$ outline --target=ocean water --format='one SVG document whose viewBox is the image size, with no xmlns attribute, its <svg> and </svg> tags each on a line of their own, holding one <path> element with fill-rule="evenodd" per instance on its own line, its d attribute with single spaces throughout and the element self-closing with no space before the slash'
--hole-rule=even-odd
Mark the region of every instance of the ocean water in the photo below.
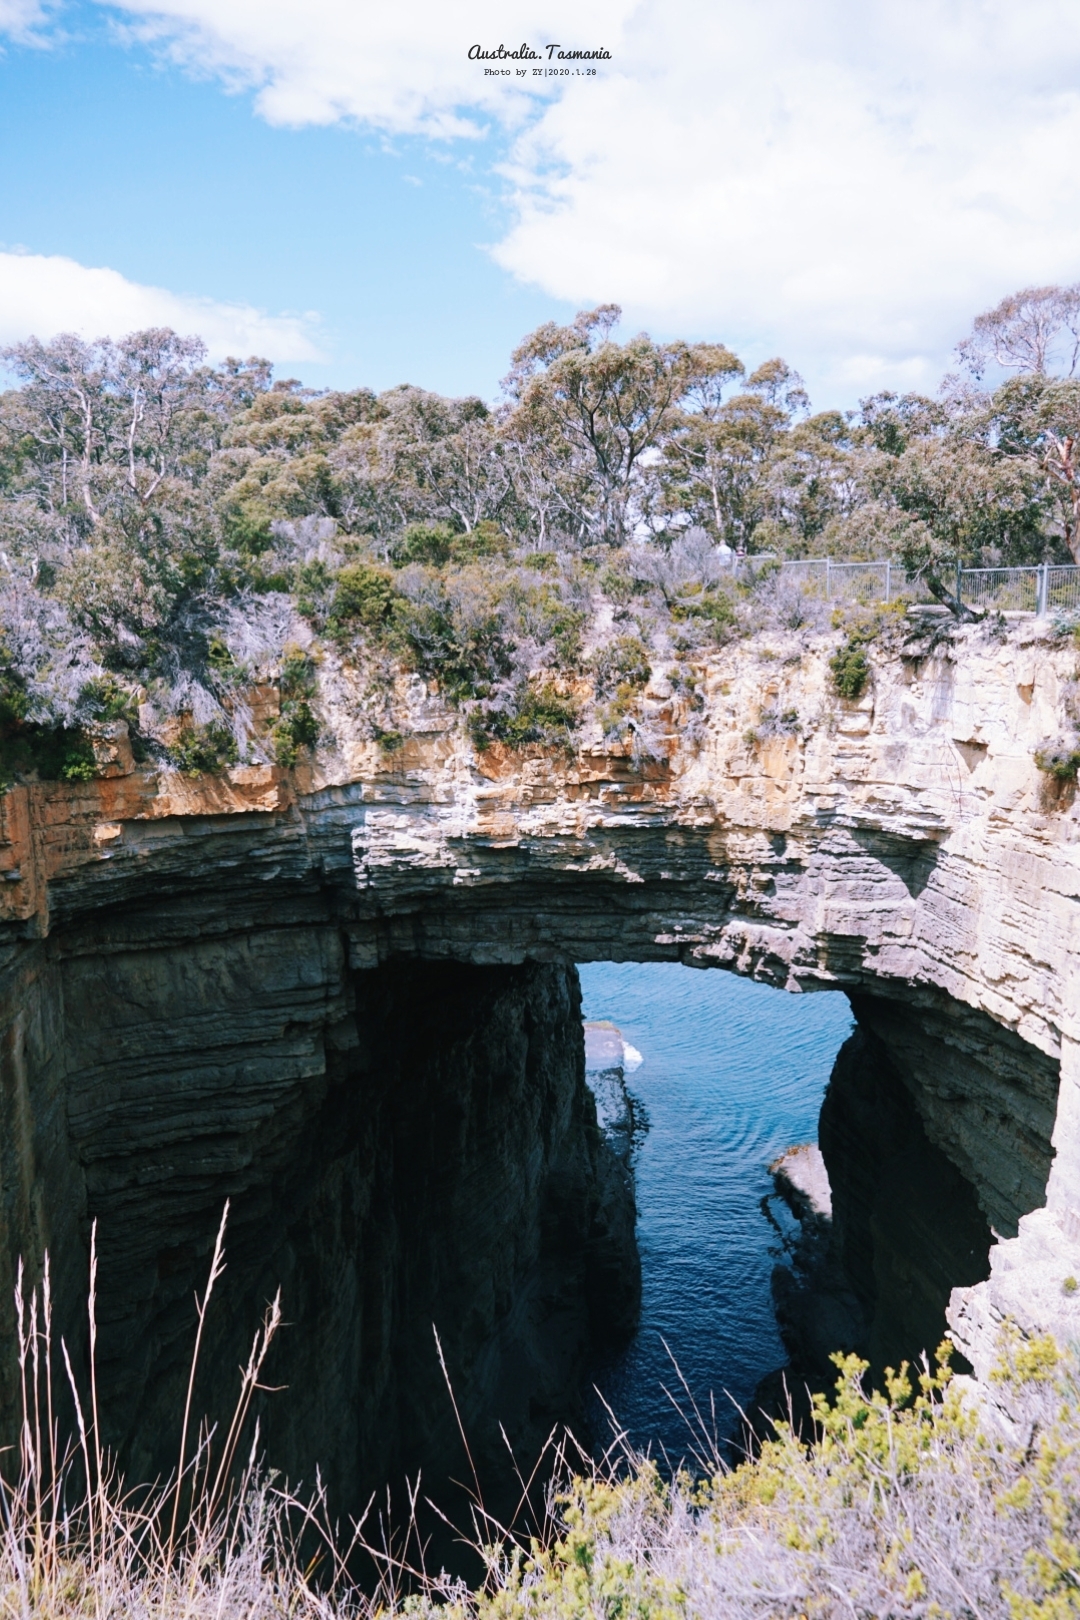
<svg viewBox="0 0 1080 1620">
<path fill-rule="evenodd" d="M 676 964 L 604 964 L 580 967 L 585 1019 L 613 1021 L 642 1061 L 625 1075 L 628 1090 L 647 1115 L 648 1127 L 639 1140 L 634 1159 L 643 1283 L 641 1325 L 626 1352 L 596 1372 L 596 1385 L 634 1445 L 675 1462 L 691 1452 L 691 1434 L 664 1389 L 688 1406 L 673 1359 L 709 1424 L 711 1397 L 721 1436 L 739 1425 L 733 1401 L 748 1409 L 759 1379 L 786 1361 L 772 1306 L 770 1278 L 781 1249 L 777 1230 L 766 1212 L 773 1189 L 767 1166 L 788 1147 L 816 1139 L 820 1102 L 837 1052 L 854 1025 L 847 999 L 840 993 L 788 994 L 721 971 L 688 969 Z M 598 1441 L 611 1429 L 598 1400 L 591 1415 Z"/>
</svg>

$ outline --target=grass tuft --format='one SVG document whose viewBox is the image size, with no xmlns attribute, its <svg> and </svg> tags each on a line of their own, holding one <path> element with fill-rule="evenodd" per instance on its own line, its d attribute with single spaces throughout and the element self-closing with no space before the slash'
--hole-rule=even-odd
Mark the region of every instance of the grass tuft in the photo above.
<svg viewBox="0 0 1080 1620">
<path fill-rule="evenodd" d="M 197 1331 L 175 1473 L 157 1488 L 130 1490 L 100 1439 L 96 1394 L 96 1228 L 90 1245 L 90 1392 L 80 1393 L 63 1340 L 59 1356 L 75 1402 L 77 1437 L 61 1447 L 53 1401 L 54 1352 L 49 1258 L 40 1285 L 29 1290 L 20 1264 L 16 1294 L 23 1423 L 0 1484 L 0 1617 L 26 1620 L 404 1620 L 405 1616 L 434 1620 L 819 1620 L 1065 1620 L 1080 1613 L 1080 1362 L 1048 1338 L 1027 1339 L 1007 1324 L 993 1381 L 979 1399 L 1008 1414 L 1006 1424 L 988 1424 L 966 1381 L 953 1380 L 946 1343 L 935 1363 L 886 1371 L 883 1391 L 870 1388 L 865 1361 L 838 1354 L 835 1395 L 814 1397 L 811 1435 L 783 1421 L 761 1423 L 761 1436 L 741 1464 L 729 1466 L 711 1406 L 706 1420 L 684 1381 L 676 1404 L 688 1420 L 688 1461 L 671 1475 L 631 1448 L 616 1424 L 608 1453 L 594 1461 L 567 1435 L 552 1435 L 505 1525 L 488 1512 L 448 1375 L 447 1389 L 470 1466 L 468 1525 L 450 1526 L 481 1561 L 474 1586 L 429 1567 L 430 1544 L 419 1531 L 420 1481 L 410 1486 L 403 1530 L 367 1509 L 343 1545 L 333 1531 L 323 1491 L 302 1502 L 261 1469 L 257 1423 L 248 1435 L 251 1403 L 282 1316 L 276 1298 L 252 1346 L 232 1418 L 221 1430 L 204 1420 L 193 1430 L 192 1394 L 205 1323 L 225 1261 L 226 1204 L 205 1289 L 197 1302 Z"/>
</svg>

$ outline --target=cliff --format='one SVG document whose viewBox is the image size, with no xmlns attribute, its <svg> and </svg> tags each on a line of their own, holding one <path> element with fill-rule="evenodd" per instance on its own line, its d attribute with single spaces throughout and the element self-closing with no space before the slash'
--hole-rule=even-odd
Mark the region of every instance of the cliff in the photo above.
<svg viewBox="0 0 1080 1620">
<path fill-rule="evenodd" d="M 467 1363 L 540 1295 L 547 1230 L 592 1234 L 594 1281 L 577 1272 L 575 1312 L 626 1254 L 626 1216 L 599 1169 L 559 1171 L 590 1153 L 577 1080 L 544 1080 L 533 1059 L 517 1058 L 501 1124 L 474 1100 L 436 1138 L 470 1140 L 453 1161 L 474 1184 L 511 1122 L 540 1110 L 469 1217 L 400 1188 L 434 1185 L 437 1140 L 407 1169 L 413 1132 L 438 1117 L 438 1040 L 414 1072 L 397 1053 L 432 986 L 451 984 L 450 1009 L 478 995 L 510 995 L 529 1052 L 564 1038 L 574 992 L 559 965 L 589 959 L 672 959 L 751 974 L 793 991 L 843 987 L 929 1143 L 971 1191 L 975 1216 L 997 1235 L 991 1278 L 953 1296 L 951 1322 L 977 1370 L 985 1374 L 1001 1314 L 1076 1337 L 1080 1306 L 1061 1284 L 1080 1269 L 1080 1065 L 1076 992 L 1078 867 L 1074 789 L 1039 772 L 1033 750 L 1065 728 L 1077 652 L 1030 622 L 1000 636 L 979 628 L 913 635 L 903 649 L 872 654 L 872 684 L 855 704 L 834 696 L 827 666 L 836 638 L 758 637 L 699 665 L 656 671 L 641 708 L 649 753 L 611 752 L 597 734 L 575 755 L 473 749 L 437 693 L 404 676 L 392 697 L 404 744 L 392 753 L 359 739 L 360 672 L 327 664 L 320 674 L 325 747 L 304 769 L 237 768 L 218 779 L 155 775 L 134 769 L 120 730 L 100 747 L 104 776 L 88 784 L 17 787 L 0 800 L 4 1269 L 17 1253 L 65 1255 L 61 1294 L 74 1300 L 89 1219 L 101 1217 L 102 1273 L 123 1279 L 107 1310 L 122 1352 L 117 1380 L 149 1390 L 180 1357 L 181 1323 L 225 1192 L 252 1191 L 242 1275 L 297 1290 L 296 1335 L 313 1321 L 351 1388 L 362 1340 L 365 1368 L 401 1365 L 385 1324 L 420 1321 L 457 1263 L 427 1251 L 425 1287 L 402 1314 L 385 1303 L 398 1268 L 372 1260 L 359 1237 L 366 1210 L 388 1196 L 369 1167 L 394 1160 L 394 1198 L 505 1234 L 531 1231 L 515 1258 L 461 1271 L 449 1294 L 478 1300 Z M 384 1303 L 341 1312 L 359 1277 Z M 883 1230 L 909 1220 L 908 1192 L 876 1219 Z M 529 1162 L 530 1212 L 506 1191 L 519 1175 Z M 566 1367 L 580 1365 L 587 1333 L 568 1329 Z M 633 1306 L 612 1286 L 606 1315 L 625 1322 Z M 327 1275 L 321 1255 L 365 1257 Z M 379 1466 L 414 1432 L 403 1418 Z"/>
</svg>

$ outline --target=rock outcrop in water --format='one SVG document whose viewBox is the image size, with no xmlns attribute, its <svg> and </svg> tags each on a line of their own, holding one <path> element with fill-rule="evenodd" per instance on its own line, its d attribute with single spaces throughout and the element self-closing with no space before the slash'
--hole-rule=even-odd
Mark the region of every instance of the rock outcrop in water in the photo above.
<svg viewBox="0 0 1080 1620">
<path fill-rule="evenodd" d="M 0 1299 L 9 1300 L 15 1255 L 53 1250 L 66 1330 L 76 1337 L 89 1221 L 100 1218 L 105 1330 L 122 1347 L 108 1377 L 151 1436 L 163 1425 L 189 1341 L 190 1301 L 225 1194 L 237 1197 L 231 1276 L 268 1293 L 281 1280 L 300 1372 L 282 1406 L 282 1444 L 316 1447 L 332 1418 L 344 1457 L 363 1450 L 377 1473 L 432 1419 L 426 1385 L 395 1335 L 452 1296 L 466 1311 L 462 1357 L 476 1367 L 499 1367 L 507 1334 L 535 1340 L 534 1300 L 546 1295 L 544 1244 L 573 1224 L 578 1298 L 608 1289 L 625 1267 L 626 1221 L 608 1197 L 570 1091 L 523 1055 L 504 1070 L 516 1104 L 502 1116 L 460 1097 L 435 1135 L 461 1144 L 454 1177 L 506 1187 L 467 1229 L 494 1253 L 451 1256 L 453 1235 L 407 1219 L 451 1196 L 429 1147 L 410 1148 L 465 1071 L 445 1065 L 436 1036 L 413 1069 L 395 1055 L 425 1001 L 423 974 L 475 972 L 449 999 L 504 1008 L 460 1032 L 484 1096 L 483 1043 L 505 1024 L 504 1054 L 554 1042 L 571 997 L 560 964 L 591 959 L 677 960 L 752 974 L 790 989 L 847 988 L 864 1032 L 898 1079 L 892 1103 L 973 1192 L 979 1217 L 997 1232 L 991 1279 L 953 1297 L 952 1321 L 977 1371 L 986 1373 L 1001 1312 L 1076 1337 L 1080 1302 L 1061 1291 L 1064 1275 L 1080 1273 L 1080 1074 L 1077 804 L 1036 769 L 1032 751 L 1060 729 L 1076 654 L 1034 627 L 997 640 L 976 629 L 874 665 L 872 686 L 857 704 L 831 695 L 828 637 L 810 647 L 783 633 L 732 649 L 688 680 L 657 672 L 645 698 L 664 756 L 637 762 L 595 740 L 577 758 L 493 749 L 478 756 L 438 696 L 404 678 L 395 695 L 405 745 L 388 755 L 355 731 L 355 674 L 324 669 L 321 712 L 332 741 L 304 771 L 238 767 L 218 780 L 157 776 L 135 769 L 118 736 L 106 780 L 14 789 L 0 801 L 2 1210 Z M 933 1218 L 909 1187 L 884 1210 L 854 1180 L 835 1195 L 853 1213 L 852 1262 L 866 1295 L 903 1271 L 906 1223 Z M 857 1078 L 837 1087 L 835 1133 L 873 1131 L 874 1106 Z M 400 1294 L 406 1228 L 427 1257 Z M 935 1261 L 938 1292 L 957 1281 L 947 1243 Z M 581 1305 L 565 1340 L 569 1368 L 584 1344 Z M 389 1211 L 381 1250 L 364 1210 Z M 531 1119 L 501 1157 L 498 1133 Z M 232 1323 L 212 1354 L 234 1361 Z M 398 1413 L 373 1443 L 374 1411 Z M 8 1412 L 15 1394 L 9 1366 L 0 1393 Z M 501 1373 L 482 1371 L 477 1388 L 498 1389 Z"/>
</svg>

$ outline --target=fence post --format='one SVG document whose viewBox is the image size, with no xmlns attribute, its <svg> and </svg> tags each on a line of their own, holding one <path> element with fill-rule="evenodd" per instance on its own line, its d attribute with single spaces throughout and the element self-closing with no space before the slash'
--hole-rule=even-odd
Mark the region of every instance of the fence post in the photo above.
<svg viewBox="0 0 1080 1620">
<path fill-rule="evenodd" d="M 891 601 L 891 562 L 886 560 L 885 567 L 885 594 L 884 598 L 886 605 Z"/>
<path fill-rule="evenodd" d="M 826 566 L 826 578 L 825 576 L 826 589 L 825 594 L 826 600 L 829 600 L 831 595 L 830 586 L 830 579 L 831 561 L 828 555 L 825 560 Z"/>
<path fill-rule="evenodd" d="M 1045 563 L 1039 566 L 1037 583 L 1036 606 L 1036 616 L 1042 618 L 1047 615 L 1048 607 L 1048 565 Z"/>
<path fill-rule="evenodd" d="M 956 598 L 958 606 L 962 605 L 962 569 L 959 560 L 956 566 Z"/>
</svg>

